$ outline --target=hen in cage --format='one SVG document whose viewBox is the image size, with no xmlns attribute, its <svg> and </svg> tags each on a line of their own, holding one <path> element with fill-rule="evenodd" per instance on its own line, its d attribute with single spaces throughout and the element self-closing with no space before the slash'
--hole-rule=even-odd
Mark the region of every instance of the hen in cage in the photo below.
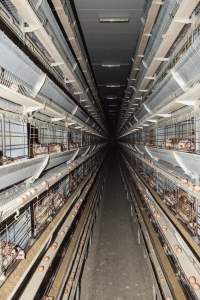
<svg viewBox="0 0 200 300">
<path fill-rule="evenodd" d="M 196 209 L 195 204 L 195 199 L 187 194 L 186 192 L 182 191 L 180 191 L 178 196 L 178 200 L 177 211 L 178 216 L 181 220 L 193 234 L 194 235 L 196 235 L 197 231 Z"/>
<path fill-rule="evenodd" d="M 55 193 L 57 194 L 53 194 L 52 196 L 53 206 L 55 211 L 56 209 L 56 211 L 61 207 L 63 206 L 64 202 L 64 198 L 62 194 L 60 193 Z"/>
<path fill-rule="evenodd" d="M 45 224 L 49 223 L 52 219 L 53 212 L 52 211 L 52 201 L 51 196 L 47 196 L 42 199 L 41 199 L 35 204 L 34 211 L 35 230 L 36 233 L 38 233 L 42 228 Z"/>
<path fill-rule="evenodd" d="M 31 149 L 31 157 L 39 156 L 40 155 L 48 154 L 48 146 L 46 145 L 36 144 L 32 144 Z"/>
<path fill-rule="evenodd" d="M 176 212 L 177 195 L 177 191 L 172 189 L 173 190 L 166 191 L 164 197 L 164 201 L 172 210 Z"/>
<path fill-rule="evenodd" d="M 188 152 L 195 152 L 195 144 L 193 140 L 187 139 L 181 139 L 177 144 L 177 149 L 180 150 Z"/>
<path fill-rule="evenodd" d="M 9 164 L 14 161 L 14 159 L 10 157 L 7 157 L 3 156 L 3 152 L 1 150 L 0 152 L 0 166 Z"/>
<path fill-rule="evenodd" d="M 62 143 L 61 146 L 61 151 L 67 151 L 68 149 L 68 143 Z"/>
<path fill-rule="evenodd" d="M 11 265 L 13 263 L 17 260 L 24 260 L 25 258 L 25 253 L 23 249 L 19 246 L 12 243 L 1 240 L 0 243 L 0 270 L 1 275 L 0 279 L 2 279 L 3 280 L 5 275 L 4 275 L 6 271 Z"/>
<path fill-rule="evenodd" d="M 40 124 L 38 122 L 37 126 L 35 126 L 31 124 L 29 126 L 29 130 L 30 150 L 30 156 L 33 157 L 41 155 L 54 153 L 58 153 L 62 151 L 62 140 L 60 140 L 60 143 L 55 142 L 57 137 L 54 133 L 55 131 L 56 133 L 56 126 L 52 127 L 44 127 L 44 123 Z"/>
<path fill-rule="evenodd" d="M 48 147 L 49 153 L 58 153 L 62 151 L 62 148 L 60 144 L 49 144 Z"/>
<path fill-rule="evenodd" d="M 45 195 L 35 203 L 34 208 L 35 232 L 37 233 L 47 224 L 52 221 L 52 220 L 59 208 L 63 206 L 64 202 L 64 198 L 62 194 L 57 192 L 50 192 Z"/>
<path fill-rule="evenodd" d="M 174 149 L 176 144 L 177 144 L 177 139 L 175 138 L 170 138 L 166 139 L 166 144 L 165 145 L 166 149 Z"/>
</svg>

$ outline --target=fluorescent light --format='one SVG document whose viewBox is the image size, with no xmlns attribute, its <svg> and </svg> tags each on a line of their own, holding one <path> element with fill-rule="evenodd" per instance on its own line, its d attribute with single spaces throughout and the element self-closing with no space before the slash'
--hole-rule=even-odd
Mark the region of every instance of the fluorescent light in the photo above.
<svg viewBox="0 0 200 300">
<path fill-rule="evenodd" d="M 109 84 L 107 85 L 106 86 L 106 87 L 111 88 L 120 88 L 122 86 L 119 84 Z"/>
<path fill-rule="evenodd" d="M 137 91 L 141 92 L 145 92 L 144 93 L 148 92 L 148 89 L 142 89 Z"/>
<path fill-rule="evenodd" d="M 133 106 L 139 106 L 139 104 L 138 103 L 134 103 L 134 104 L 131 105 Z"/>
<path fill-rule="evenodd" d="M 75 123 L 76 122 L 72 122 L 66 121 L 65 124 L 66 128 L 67 127 L 71 125 L 74 125 Z"/>
<path fill-rule="evenodd" d="M 164 118 L 168 118 L 171 117 L 171 114 L 169 114 L 165 113 L 167 114 L 162 113 L 164 114 L 161 113 L 156 115 Z"/>
<path fill-rule="evenodd" d="M 138 100 L 142 100 L 142 97 L 136 97 L 133 99 Z"/>
<path fill-rule="evenodd" d="M 104 98 L 110 100 L 115 100 L 119 98 L 115 96 L 108 96 Z"/>
<path fill-rule="evenodd" d="M 101 66 L 107 68 L 112 68 L 119 67 L 122 65 L 118 64 L 101 64 Z"/>
<path fill-rule="evenodd" d="M 74 92 L 74 95 L 82 95 L 84 93 L 80 91 L 76 91 L 78 92 Z"/>
<path fill-rule="evenodd" d="M 129 18 L 125 17 L 101 17 L 100 19 L 99 17 L 99 22 L 102 23 L 127 23 L 129 22 Z"/>
<path fill-rule="evenodd" d="M 154 119 L 151 119 L 147 120 L 148 122 L 157 123 L 158 121 Z"/>
</svg>

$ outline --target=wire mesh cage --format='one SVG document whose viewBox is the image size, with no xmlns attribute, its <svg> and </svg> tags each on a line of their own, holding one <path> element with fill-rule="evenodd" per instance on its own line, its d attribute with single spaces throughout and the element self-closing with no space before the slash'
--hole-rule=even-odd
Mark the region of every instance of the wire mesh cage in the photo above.
<svg viewBox="0 0 200 300">
<path fill-rule="evenodd" d="M 34 235 L 36 235 L 49 223 L 50 223 L 57 213 L 67 200 L 71 192 L 74 191 L 74 185 L 70 190 L 70 181 L 74 178 L 73 176 L 73 172 L 72 172 L 56 184 L 52 186 L 49 190 L 44 193 L 39 197 L 35 201 L 32 206 L 34 225 Z M 82 165 L 76 169 L 78 170 L 82 169 Z"/>
<path fill-rule="evenodd" d="M 170 150 L 174 150 L 186 152 L 200 154 L 200 114 L 198 110 L 191 110 L 185 114 L 185 112 L 174 115 L 166 121 L 158 121 L 156 125 L 146 127 L 131 134 L 129 139 L 133 145 L 143 145 L 151 147 L 156 147 Z"/>
<path fill-rule="evenodd" d="M 1 115 L 0 120 L 0 165 L 5 164 L 10 162 L 14 160 L 15 159 L 27 158 L 28 156 L 28 139 L 27 122 L 24 120 L 15 118 L 9 118 L 5 115 Z"/>
<path fill-rule="evenodd" d="M 6 220 L 1 224 L 0 233 L 0 283 L 4 281 L 7 276 L 16 262 L 25 258 L 25 253 L 33 243 L 38 234 L 40 234 L 53 219 L 68 199 L 71 192 L 73 192 L 84 176 L 84 171 L 86 164 L 85 165 L 81 165 L 68 175 L 31 202 L 25 210 L 19 214 L 19 216 L 10 218 Z M 91 172 L 91 161 L 89 160 L 87 164 Z"/>
<path fill-rule="evenodd" d="M 177 117 L 172 117 L 164 126 L 160 127 L 158 127 L 156 131 L 157 135 L 157 146 L 161 148 L 172 149 L 180 151 L 189 152 L 194 153 L 196 150 L 196 145 L 198 142 L 198 138 L 197 140 L 196 135 L 199 133 L 196 131 L 200 129 L 195 128 L 195 120 L 194 113 L 190 114 L 185 116 L 181 119 Z"/>
<path fill-rule="evenodd" d="M 69 149 L 72 149 L 77 148 L 81 146 L 81 132 L 77 130 L 74 129 L 70 129 L 69 132 Z"/>
<path fill-rule="evenodd" d="M 176 213 L 177 209 L 178 190 L 177 186 L 170 180 L 166 178 L 165 179 L 163 175 L 164 187 L 164 195 L 163 199 L 164 201 L 170 209 Z M 160 178 L 160 173 L 159 176 Z"/>
<path fill-rule="evenodd" d="M 18 218 L 14 218 L 5 222 L 1 227 L 0 236 L 0 281 L 4 280 L 5 275 L 14 262 L 25 259 L 25 251 L 29 245 L 31 237 L 31 218 L 30 209 L 26 209 Z"/>
<path fill-rule="evenodd" d="M 92 139 L 90 139 L 90 136 L 88 133 L 83 133 L 82 136 L 82 146 L 87 146 L 91 145 L 90 140 L 91 140 L 92 143 Z"/>
<path fill-rule="evenodd" d="M 149 185 L 159 194 L 161 198 L 168 207 L 176 216 L 190 233 L 194 236 L 198 235 L 197 226 L 198 208 L 197 210 L 198 203 L 197 199 L 189 194 L 179 187 L 172 181 L 149 166 L 137 159 L 135 161 L 136 170 Z"/>
<path fill-rule="evenodd" d="M 196 235 L 197 233 L 197 200 L 181 189 L 178 190 L 177 208 L 177 212 L 178 216 L 181 220 L 187 227 L 193 235 Z"/>
<path fill-rule="evenodd" d="M 30 151 L 30 157 L 33 157 L 39 155 L 45 154 L 58 153 L 62 151 L 68 150 L 68 130 L 63 126 L 51 123 L 46 122 L 42 122 L 36 121 L 36 122 L 29 125 L 29 129 Z"/>
<path fill-rule="evenodd" d="M 41 155 L 47 155 L 79 148 L 83 146 L 88 146 L 96 142 L 95 137 L 88 133 L 77 129 L 64 127 L 66 126 L 61 123 L 52 123 L 50 119 L 43 121 L 36 118 L 29 118 L 21 116 L 17 114 L 3 112 L 0 112 L 0 165 L 11 163 L 13 161 L 24 159 L 37 157 Z"/>
</svg>

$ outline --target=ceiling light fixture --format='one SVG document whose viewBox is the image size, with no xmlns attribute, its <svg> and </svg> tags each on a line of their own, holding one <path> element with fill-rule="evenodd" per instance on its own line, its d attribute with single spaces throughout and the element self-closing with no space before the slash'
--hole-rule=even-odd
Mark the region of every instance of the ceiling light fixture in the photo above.
<svg viewBox="0 0 200 300">
<path fill-rule="evenodd" d="M 107 84 L 106 87 L 111 88 L 120 88 L 122 86 L 119 84 Z"/>
<path fill-rule="evenodd" d="M 148 92 L 148 89 L 141 89 L 137 91 L 144 93 Z"/>
<path fill-rule="evenodd" d="M 150 119 L 146 121 L 153 123 L 157 123 L 158 121 L 154 119 Z"/>
<path fill-rule="evenodd" d="M 122 66 L 119 64 L 107 64 L 103 63 L 105 64 L 101 64 L 101 67 L 108 68 L 114 68 Z"/>
<path fill-rule="evenodd" d="M 127 23 L 129 22 L 129 18 L 125 17 L 100 17 L 99 20 L 100 23 Z"/>
<path fill-rule="evenodd" d="M 104 98 L 110 100 L 115 100 L 119 98 L 115 96 L 108 96 Z"/>
<path fill-rule="evenodd" d="M 171 117 L 171 116 L 170 112 L 169 114 L 165 113 L 158 113 L 157 116 L 165 118 L 167 118 Z"/>
</svg>

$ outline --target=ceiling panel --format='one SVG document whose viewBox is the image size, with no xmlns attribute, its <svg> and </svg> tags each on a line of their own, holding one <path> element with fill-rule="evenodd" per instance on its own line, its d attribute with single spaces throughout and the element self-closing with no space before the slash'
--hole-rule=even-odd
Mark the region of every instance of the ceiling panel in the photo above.
<svg viewBox="0 0 200 300">
<path fill-rule="evenodd" d="M 90 10 L 93 9 L 103 10 L 101 9 L 107 10 L 109 9 L 113 11 L 113 10 L 120 9 L 125 10 L 123 9 L 132 10 L 142 10 L 144 5 L 144 2 L 146 1 L 138 0 L 122 0 L 124 1 L 116 0 L 75 0 L 75 2 L 79 10 L 82 9 Z"/>
<path fill-rule="evenodd" d="M 98 85 L 99 94 L 102 98 L 102 103 L 107 111 L 107 115 L 113 118 L 113 113 L 109 114 L 108 105 L 107 101 L 114 101 L 112 100 L 105 100 L 104 97 L 115 95 L 121 99 L 123 98 L 128 76 L 130 71 L 131 63 L 131 59 L 134 55 L 140 30 L 141 26 L 141 20 L 146 0 L 83 0 L 74 0 L 75 5 L 87 48 Z M 130 22 L 118 24 L 108 23 L 104 24 L 99 22 L 99 17 L 128 17 Z M 108 84 L 110 83 L 119 83 L 124 86 L 120 88 L 107 88 L 100 85 L 104 84 Z M 99 65 L 103 63 L 112 64 L 121 64 L 121 68 L 103 68 Z M 118 105 L 117 112 L 119 111 L 121 105 Z M 115 119 L 117 119 L 115 114 Z"/>
<path fill-rule="evenodd" d="M 94 66 L 93 64 L 93 68 L 97 78 L 98 78 L 98 83 L 101 84 L 107 83 L 111 81 L 112 78 L 112 82 L 121 82 L 124 84 L 127 78 L 127 74 L 129 70 L 130 66 L 131 65 L 122 66 L 119 68 L 103 68 L 99 66 Z"/>
</svg>

